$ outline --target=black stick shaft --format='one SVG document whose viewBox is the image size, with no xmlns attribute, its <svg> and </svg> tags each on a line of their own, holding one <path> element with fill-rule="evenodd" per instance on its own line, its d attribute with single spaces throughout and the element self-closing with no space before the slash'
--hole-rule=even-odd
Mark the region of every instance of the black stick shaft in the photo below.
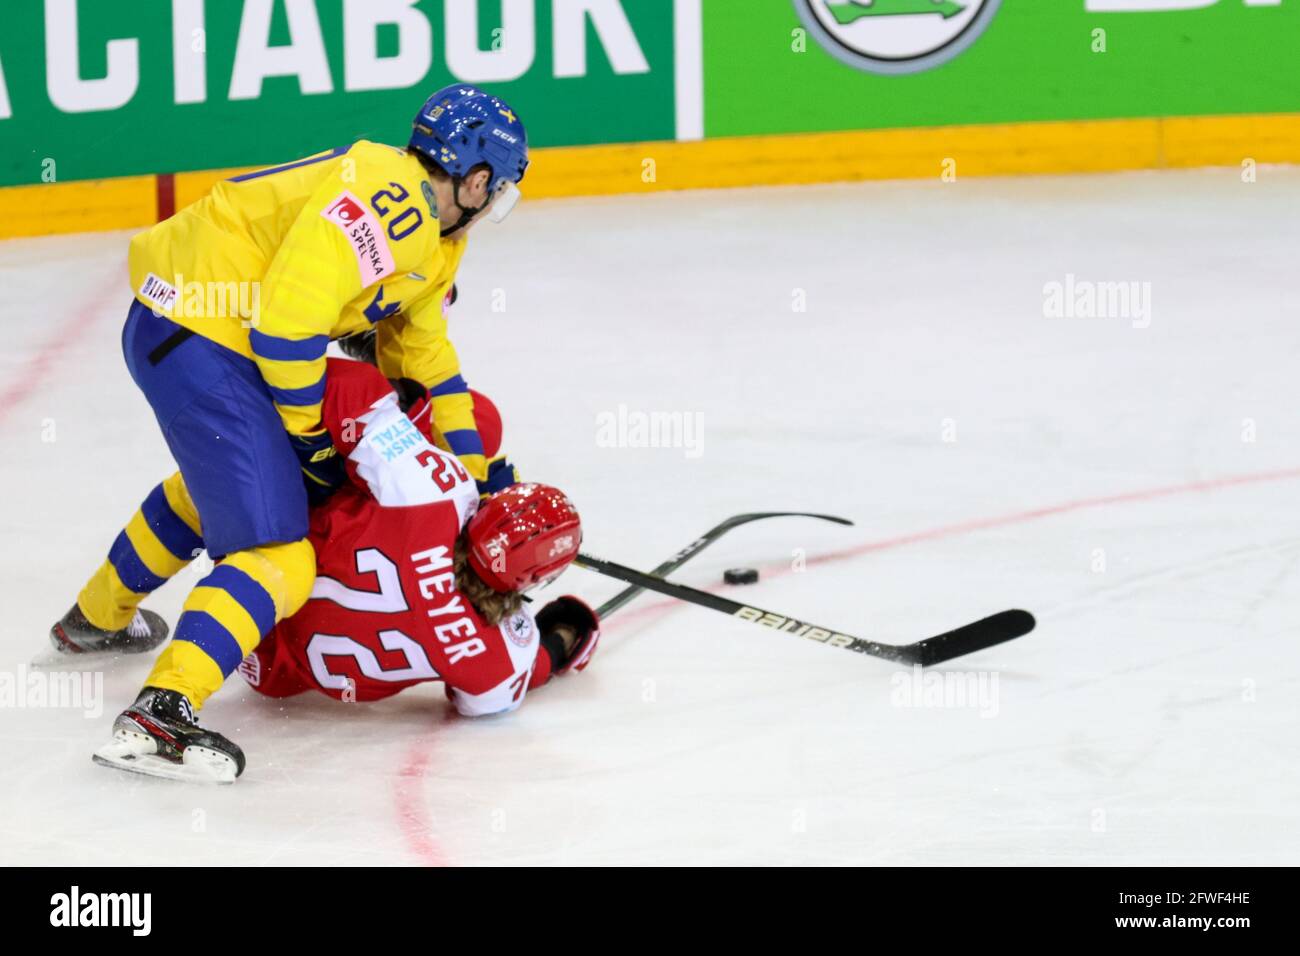
<svg viewBox="0 0 1300 956">
<path fill-rule="evenodd" d="M 679 584 L 613 562 L 580 553 L 575 563 L 589 570 L 671 597 L 727 614 L 738 619 L 817 642 L 886 660 L 911 664 L 932 665 L 1021 636 L 1034 628 L 1036 622 L 1028 612 L 1017 610 L 1005 611 L 942 634 L 907 645 L 885 644 L 856 637 Z"/>
</svg>

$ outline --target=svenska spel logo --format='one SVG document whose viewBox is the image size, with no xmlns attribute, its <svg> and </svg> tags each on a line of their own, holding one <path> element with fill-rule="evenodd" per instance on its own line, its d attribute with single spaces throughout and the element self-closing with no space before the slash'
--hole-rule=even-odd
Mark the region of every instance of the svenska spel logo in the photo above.
<svg viewBox="0 0 1300 956">
<path fill-rule="evenodd" d="M 988 26 L 1001 4 L 1001 0 L 794 0 L 795 9 L 807 30 L 825 49 L 842 62 L 868 72 L 883 74 L 904 74 L 930 69 L 955 57 L 975 42 Z"/>
</svg>

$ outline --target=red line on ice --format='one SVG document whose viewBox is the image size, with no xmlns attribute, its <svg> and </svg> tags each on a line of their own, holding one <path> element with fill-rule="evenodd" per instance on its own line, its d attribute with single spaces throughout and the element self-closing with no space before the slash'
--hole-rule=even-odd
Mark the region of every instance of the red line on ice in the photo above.
<svg viewBox="0 0 1300 956">
<path fill-rule="evenodd" d="M 806 564 L 824 564 L 914 544 L 992 528 L 1028 522 L 1086 509 L 1139 502 L 1188 494 L 1205 493 L 1246 485 L 1300 479 L 1300 467 L 1274 471 L 1225 477 L 1086 498 L 985 518 L 969 520 L 867 542 L 807 559 Z M 667 599 L 619 614 L 619 622 L 649 617 L 683 605 L 679 602 Z M 763 567 L 763 575 L 768 578 L 794 572 L 788 562 Z M 715 585 L 701 589 L 716 593 L 729 588 L 723 585 Z"/>
<path fill-rule="evenodd" d="M 433 749 L 442 731 L 442 725 L 435 725 L 421 738 L 408 747 L 394 783 L 393 795 L 398 823 L 410 851 L 425 866 L 447 866 L 441 847 L 433 835 L 433 826 L 424 797 L 424 783 L 429 776 Z M 454 722 L 458 717 L 454 712 L 448 711 L 442 724 Z"/>
<path fill-rule="evenodd" d="M 82 334 L 99 316 L 95 303 L 102 303 L 120 281 L 117 277 L 118 270 L 114 270 L 115 278 L 111 286 L 107 285 L 84 306 L 70 310 L 67 317 L 24 367 L 18 376 L 6 385 L 0 393 L 0 426 L 6 424 L 14 411 L 38 390 L 39 385 L 70 347 L 82 342 Z M 113 357 L 121 361 L 120 355 L 115 352 Z"/>
<path fill-rule="evenodd" d="M 920 542 L 996 527 L 1027 522 L 1071 512 L 1110 505 L 1132 503 L 1187 494 L 1211 492 L 1237 486 L 1298 479 L 1300 475 L 1300 467 L 1282 470 L 1226 477 L 1081 499 L 988 518 L 976 519 L 865 543 L 851 548 L 808 559 L 808 563 L 823 563 Z"/>
</svg>

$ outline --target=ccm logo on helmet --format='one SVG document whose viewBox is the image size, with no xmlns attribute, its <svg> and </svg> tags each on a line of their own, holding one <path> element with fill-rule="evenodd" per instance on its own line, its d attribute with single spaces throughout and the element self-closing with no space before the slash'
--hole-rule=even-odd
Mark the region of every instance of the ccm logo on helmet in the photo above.
<svg viewBox="0 0 1300 956">
<path fill-rule="evenodd" d="M 518 138 L 505 132 L 498 128 L 493 128 L 492 134 L 507 141 L 512 144 L 518 142 Z"/>
</svg>

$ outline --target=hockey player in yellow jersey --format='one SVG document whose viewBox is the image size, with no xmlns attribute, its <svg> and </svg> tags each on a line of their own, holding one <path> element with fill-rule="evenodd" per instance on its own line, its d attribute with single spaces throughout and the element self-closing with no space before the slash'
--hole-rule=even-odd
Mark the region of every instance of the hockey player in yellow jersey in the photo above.
<svg viewBox="0 0 1300 956">
<path fill-rule="evenodd" d="M 487 461 L 474 423 L 473 402 L 448 335 L 444 307 L 471 228 L 482 217 L 500 221 L 515 203 L 528 160 L 524 126 L 505 102 L 471 86 L 454 84 L 426 101 L 405 149 L 363 141 L 219 183 L 205 198 L 132 239 L 128 263 L 134 298 L 123 334 L 123 351 L 132 376 L 149 401 L 180 471 L 153 489 L 68 613 L 51 630 L 51 641 L 63 652 L 148 650 L 166 639 L 166 623 L 138 603 L 204 549 L 218 563 L 187 597 L 172 643 L 163 651 L 135 704 L 116 719 L 109 763 L 164 775 L 232 780 L 243 768 L 243 753 L 223 736 L 196 726 L 194 714 L 276 622 L 293 614 L 308 599 L 315 576 L 315 557 L 307 538 L 309 502 L 322 501 L 346 479 L 343 467 L 320 420 L 329 341 L 374 329 L 379 368 L 388 378 L 427 389 L 435 427 L 487 495 L 514 482 L 514 470 L 503 457 Z"/>
</svg>

